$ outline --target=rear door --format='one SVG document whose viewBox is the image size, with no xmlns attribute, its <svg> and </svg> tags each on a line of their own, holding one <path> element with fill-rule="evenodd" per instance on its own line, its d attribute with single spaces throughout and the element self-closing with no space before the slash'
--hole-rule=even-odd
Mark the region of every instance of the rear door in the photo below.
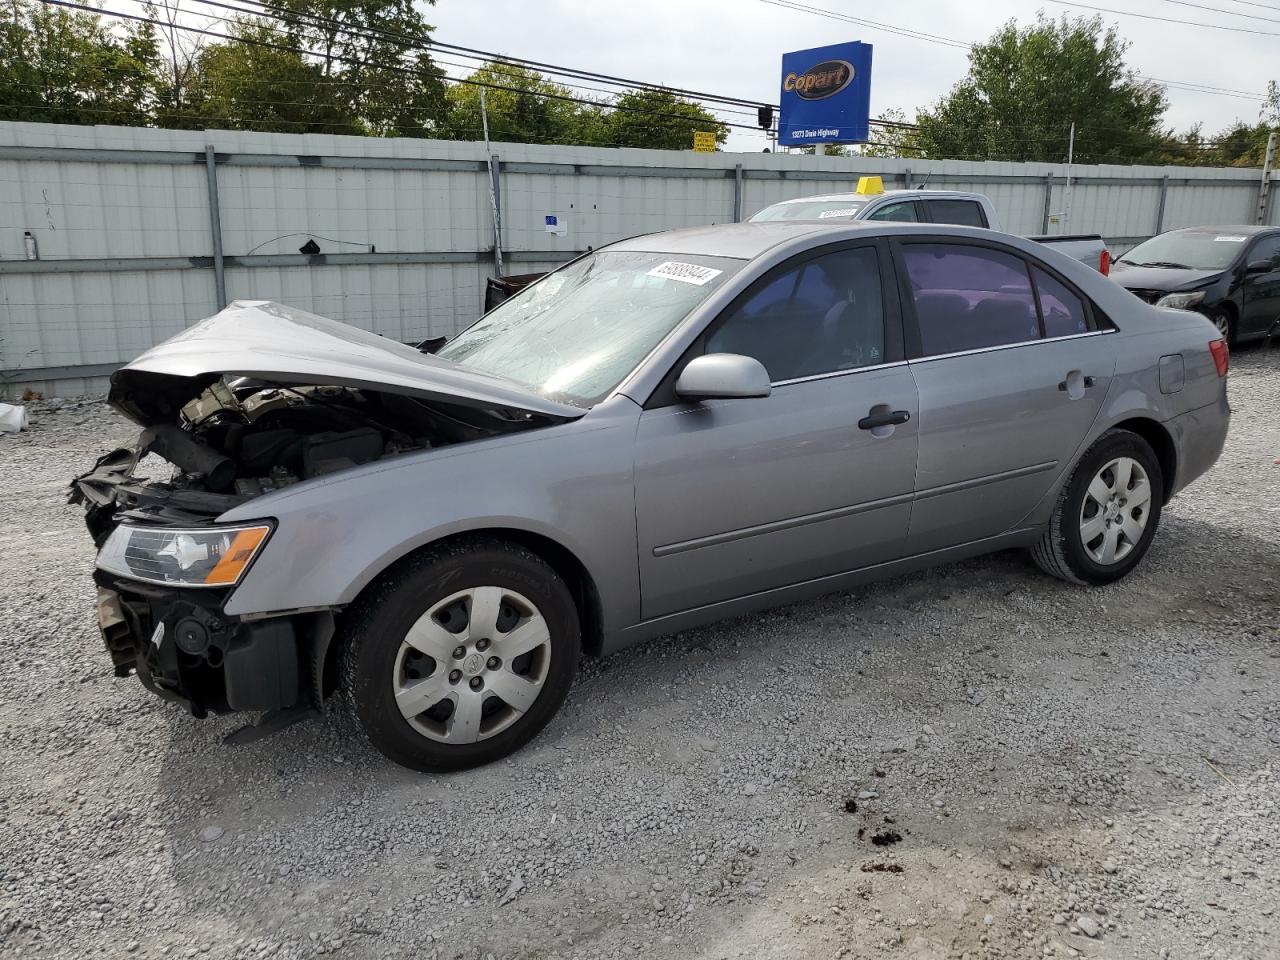
<svg viewBox="0 0 1280 960">
<path fill-rule="evenodd" d="M 920 397 L 919 449 L 914 508 L 906 552 L 916 554 L 990 537 L 1018 527 L 1073 458 L 1098 414 L 1116 365 L 1086 299 L 1051 269 L 1000 243 L 949 238 L 898 242 L 897 249 L 909 362 Z"/>
<path fill-rule="evenodd" d="M 850 244 L 794 258 L 761 278 L 711 323 L 647 406 L 638 425 L 635 466 L 636 510 L 643 618 L 651 618 L 895 559 L 905 550 L 916 462 L 916 388 L 902 355 L 901 329 L 887 243 Z M 670 393 L 670 383 L 692 355 L 733 352 L 758 358 L 770 373 L 773 392 L 766 398 L 684 403 Z"/>
<path fill-rule="evenodd" d="M 1266 335 L 1274 324 L 1280 321 L 1280 234 L 1263 236 L 1252 245 L 1245 258 L 1246 264 L 1262 260 L 1271 262 L 1272 268 L 1268 273 L 1246 274 L 1242 286 L 1242 313 L 1239 332 L 1247 337 Z"/>
</svg>

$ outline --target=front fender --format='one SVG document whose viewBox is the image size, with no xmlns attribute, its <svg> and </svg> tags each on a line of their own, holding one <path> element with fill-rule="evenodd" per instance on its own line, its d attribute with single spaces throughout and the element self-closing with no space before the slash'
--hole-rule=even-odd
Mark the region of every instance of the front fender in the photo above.
<svg viewBox="0 0 1280 960">
<path fill-rule="evenodd" d="M 604 612 L 606 632 L 628 625 L 638 619 L 639 607 L 633 474 L 633 443 L 639 408 L 621 396 L 576 421 L 379 462 L 292 487 L 241 506 L 219 518 L 225 522 L 270 516 L 277 525 L 268 543 L 228 600 L 226 613 L 245 616 L 348 604 L 382 571 L 417 548 L 455 534 L 497 528 L 515 529 L 552 539 L 579 559 L 595 582 Z"/>
</svg>

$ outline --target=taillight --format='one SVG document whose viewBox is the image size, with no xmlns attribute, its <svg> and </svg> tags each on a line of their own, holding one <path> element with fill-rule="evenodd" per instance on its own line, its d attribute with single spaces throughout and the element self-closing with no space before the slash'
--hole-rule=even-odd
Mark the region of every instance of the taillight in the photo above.
<svg viewBox="0 0 1280 960">
<path fill-rule="evenodd" d="M 1099 268 L 1099 272 L 1104 276 L 1108 276 L 1111 263 L 1111 255 L 1109 251 L 1105 249 L 1100 253 Z"/>
<path fill-rule="evenodd" d="M 1213 357 L 1219 377 L 1225 377 L 1229 369 L 1229 349 L 1226 341 L 1222 339 L 1209 342 L 1209 347 Z"/>
</svg>

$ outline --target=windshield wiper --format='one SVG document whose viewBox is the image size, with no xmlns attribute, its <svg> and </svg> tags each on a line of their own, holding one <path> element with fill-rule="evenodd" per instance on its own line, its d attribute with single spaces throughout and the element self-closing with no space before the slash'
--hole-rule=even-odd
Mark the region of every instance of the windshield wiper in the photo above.
<svg viewBox="0 0 1280 960">
<path fill-rule="evenodd" d="M 1134 264 L 1143 267 L 1167 268 L 1176 269 L 1195 269 L 1189 265 L 1177 262 L 1167 261 L 1155 261 L 1151 262 Z"/>
</svg>

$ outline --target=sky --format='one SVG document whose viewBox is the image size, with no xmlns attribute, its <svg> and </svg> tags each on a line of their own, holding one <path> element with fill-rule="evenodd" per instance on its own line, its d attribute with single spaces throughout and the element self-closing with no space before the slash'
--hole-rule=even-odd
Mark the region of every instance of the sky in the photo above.
<svg viewBox="0 0 1280 960">
<path fill-rule="evenodd" d="M 439 0 L 424 11 L 435 40 L 653 83 L 777 103 L 782 52 L 854 40 L 873 44 L 871 116 L 898 107 L 912 120 L 918 107 L 931 105 L 967 73 L 966 50 L 786 8 L 759 0 Z M 1199 121 L 1210 134 L 1238 119 L 1255 123 L 1268 79 L 1280 79 L 1280 0 L 1088 0 L 1092 5 L 1168 18 L 1177 22 L 1161 22 L 1103 12 L 1102 17 L 1132 43 L 1126 59 L 1137 72 L 1152 78 L 1257 94 L 1253 97 L 1235 97 L 1169 87 L 1166 123 L 1180 131 Z M 967 42 L 986 39 L 1008 19 L 1031 23 L 1040 9 L 1052 16 L 1090 14 L 1096 11 L 1043 0 L 989 0 L 982 4 L 921 0 L 900 4 L 858 2 L 854 0 L 804 0 L 805 5 L 886 25 Z M 733 130 L 725 150 L 758 151 L 768 144 L 762 133 Z M 1227 25 L 1271 34 L 1240 33 L 1186 23 Z M 725 119 L 754 124 L 754 117 L 722 115 Z M 465 76 L 468 70 L 444 64 L 450 75 Z M 1199 8 L 1207 6 L 1240 14 L 1232 15 Z"/>
</svg>

